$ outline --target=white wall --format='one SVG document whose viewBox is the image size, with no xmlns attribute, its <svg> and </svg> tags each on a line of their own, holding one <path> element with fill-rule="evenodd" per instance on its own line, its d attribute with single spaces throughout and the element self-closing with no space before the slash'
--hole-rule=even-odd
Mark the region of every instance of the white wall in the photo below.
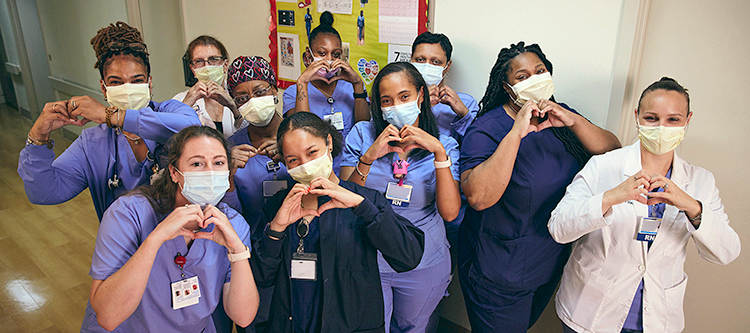
<svg viewBox="0 0 750 333">
<path fill-rule="evenodd" d="M 750 88 L 750 70 L 744 63 L 750 53 L 750 2 L 743 0 L 728 0 L 708 3 L 698 0 L 651 0 L 651 4 L 641 65 L 636 86 L 638 92 L 663 76 L 670 76 L 689 89 L 693 114 L 685 140 L 676 152 L 691 163 L 705 168 L 713 173 L 731 225 L 739 235 L 744 246 L 750 245 L 750 225 L 746 222 L 750 213 L 750 187 L 750 173 L 747 166 L 750 162 L 750 113 L 744 110 L 744 101 Z M 688 258 L 685 265 L 689 280 L 685 300 L 686 332 L 747 332 L 750 328 L 747 304 L 750 294 L 750 257 L 746 253 L 727 266 L 714 265 L 700 258 L 692 241 L 688 245 Z M 629 136 L 635 140 L 635 128 L 631 119 Z"/>
<path fill-rule="evenodd" d="M 183 40 L 182 14 L 179 0 L 164 0 L 154 1 L 140 0 L 140 9 L 142 24 L 142 32 L 150 54 L 149 58 L 152 70 L 151 74 L 153 83 L 153 100 L 160 101 L 170 99 L 177 93 L 187 89 L 184 84 L 184 78 L 182 62 L 182 57 L 185 51 L 186 45 Z"/>
<path fill-rule="evenodd" d="M 507 0 L 475 0 L 468 3 L 464 1 L 435 0 L 434 32 L 445 33 L 451 40 L 454 47 L 453 66 L 446 82 L 453 88 L 470 94 L 478 100 L 484 95 L 490 72 L 500 49 L 522 40 L 529 44 L 538 43 L 554 66 L 555 99 L 566 103 L 600 126 L 606 124 L 613 82 L 613 74 L 623 5 L 637 2 L 631 0 L 605 1 L 569 0 L 565 1 L 527 0 L 522 2 Z"/>
<path fill-rule="evenodd" d="M 238 56 L 243 55 L 250 56 L 257 55 L 268 59 L 269 47 L 270 5 L 268 0 L 182 0 L 182 4 L 185 45 L 200 35 L 210 35 L 220 40 L 226 47 L 231 61 Z"/>
</svg>

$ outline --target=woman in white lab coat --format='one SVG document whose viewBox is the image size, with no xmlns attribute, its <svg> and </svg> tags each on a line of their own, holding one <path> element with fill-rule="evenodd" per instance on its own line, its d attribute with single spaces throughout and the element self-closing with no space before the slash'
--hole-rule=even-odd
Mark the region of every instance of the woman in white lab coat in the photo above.
<svg viewBox="0 0 750 333">
<path fill-rule="evenodd" d="M 564 197 L 552 213 L 548 226 L 551 235 L 559 243 L 576 242 L 564 272 L 556 300 L 556 309 L 566 332 L 678 332 L 684 329 L 683 302 L 687 279 L 684 269 L 688 239 L 693 238 L 700 255 L 711 263 L 728 264 L 740 254 L 740 238 L 729 225 L 713 176 L 709 171 L 690 164 L 673 153 L 681 141 L 691 117 L 688 92 L 673 79 L 665 77 L 649 86 L 641 95 L 635 114 L 640 140 L 635 144 L 592 158 L 569 186 Z"/>
</svg>

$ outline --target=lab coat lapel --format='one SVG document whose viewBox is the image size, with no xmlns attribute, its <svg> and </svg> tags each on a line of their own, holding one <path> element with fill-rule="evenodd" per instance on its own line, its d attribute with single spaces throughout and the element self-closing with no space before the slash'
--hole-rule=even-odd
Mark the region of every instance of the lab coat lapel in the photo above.
<svg viewBox="0 0 750 333">
<path fill-rule="evenodd" d="M 627 149 L 627 153 L 623 168 L 623 176 L 622 181 L 624 181 L 628 178 L 632 177 L 642 169 L 640 151 L 640 143 L 639 141 L 623 149 Z M 640 249 L 642 254 L 640 258 L 645 265 L 648 249 L 646 242 L 641 242 L 636 239 L 641 217 L 648 217 L 648 206 L 635 200 L 631 200 L 627 202 L 633 207 L 635 219 L 635 228 L 633 231 L 632 241 L 634 242 L 634 246 L 638 246 Z"/>
</svg>

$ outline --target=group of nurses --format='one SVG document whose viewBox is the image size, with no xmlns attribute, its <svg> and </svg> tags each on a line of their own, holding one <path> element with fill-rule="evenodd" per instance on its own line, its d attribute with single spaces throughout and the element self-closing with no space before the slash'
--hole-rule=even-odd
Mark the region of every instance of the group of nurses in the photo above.
<svg viewBox="0 0 750 333">
<path fill-rule="evenodd" d="M 100 30 L 92 42 L 97 58 L 96 66 L 101 74 L 100 88 L 111 107 L 104 106 L 90 96 L 76 96 L 67 101 L 60 101 L 47 103 L 29 132 L 26 145 L 20 153 L 18 172 L 24 184 L 27 196 L 32 203 L 50 205 L 62 203 L 73 198 L 88 187 L 99 219 L 114 200 L 128 191 L 140 185 L 149 183 L 151 177 L 160 170 L 157 161 L 161 147 L 173 134 L 186 127 L 200 124 L 194 110 L 182 103 L 171 100 L 159 103 L 151 100 L 152 81 L 147 50 L 137 30 L 122 22 L 118 22 Z M 65 125 L 81 126 L 91 121 L 98 123 L 96 127 L 84 129 L 72 145 L 56 158 L 52 150 L 53 142 L 49 138 L 49 133 Z M 124 43 L 129 47 L 111 49 L 111 44 Z"/>
</svg>

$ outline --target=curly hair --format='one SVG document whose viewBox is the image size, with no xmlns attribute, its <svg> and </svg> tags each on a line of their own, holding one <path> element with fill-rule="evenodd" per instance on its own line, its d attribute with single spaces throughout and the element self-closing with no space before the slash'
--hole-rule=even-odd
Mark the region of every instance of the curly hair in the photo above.
<svg viewBox="0 0 750 333">
<path fill-rule="evenodd" d="M 100 29 L 90 42 L 96 54 L 97 61 L 94 67 L 100 71 L 101 78 L 104 79 L 104 69 L 109 63 L 114 56 L 123 55 L 130 55 L 146 67 L 147 74 L 150 75 L 150 68 L 149 55 L 141 34 L 136 28 L 130 26 L 122 21 L 116 23 Z"/>
</svg>

